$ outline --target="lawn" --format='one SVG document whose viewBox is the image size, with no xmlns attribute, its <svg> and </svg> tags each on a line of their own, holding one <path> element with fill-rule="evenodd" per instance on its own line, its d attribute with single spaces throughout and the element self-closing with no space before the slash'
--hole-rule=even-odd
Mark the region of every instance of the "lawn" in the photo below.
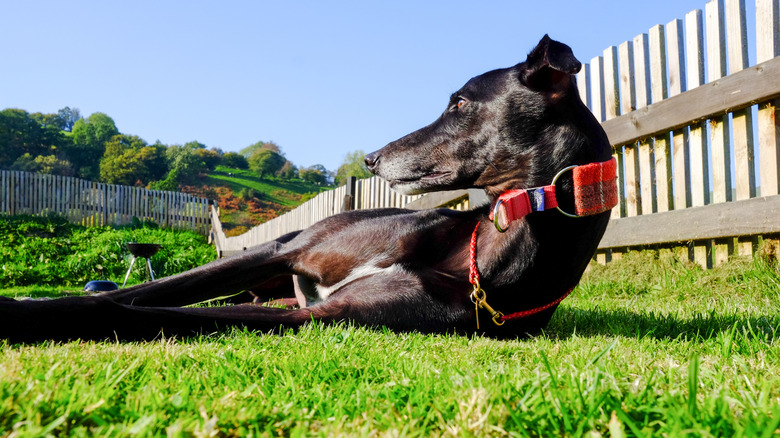
<svg viewBox="0 0 780 438">
<path fill-rule="evenodd" d="M 300 205 L 300 203 L 329 188 L 318 186 L 299 180 L 290 180 L 270 178 L 259 178 L 254 172 L 218 166 L 216 170 L 209 173 L 206 179 L 207 184 L 215 186 L 223 185 L 229 187 L 237 193 L 243 189 L 251 189 L 262 194 L 263 199 L 286 207 L 294 207 Z"/>
<path fill-rule="evenodd" d="M 676 259 L 671 253 L 636 252 L 606 266 L 593 266 L 579 287 L 558 309 L 545 334 L 528 340 L 498 341 L 480 337 L 432 336 L 369 330 L 344 324 L 330 327 L 312 324 L 298 332 L 279 336 L 236 331 L 184 340 L 164 339 L 146 343 L 78 343 L 2 346 L 0 351 L 0 436 L 381 436 L 771 436 L 780 434 L 780 349 L 777 338 L 780 321 L 780 269 L 775 261 L 737 259 L 708 272 Z"/>
</svg>

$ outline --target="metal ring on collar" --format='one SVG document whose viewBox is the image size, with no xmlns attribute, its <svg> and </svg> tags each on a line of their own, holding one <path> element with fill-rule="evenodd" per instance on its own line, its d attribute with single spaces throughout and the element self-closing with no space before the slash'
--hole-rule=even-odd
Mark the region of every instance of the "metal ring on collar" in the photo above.
<svg viewBox="0 0 780 438">
<path fill-rule="evenodd" d="M 499 206 L 502 204 L 503 200 L 499 199 L 496 203 L 496 204 L 493 211 L 493 218 L 494 216 L 493 222 L 497 230 L 502 233 L 506 231 L 509 227 L 502 229 L 500 225 L 499 224 Z"/>
<path fill-rule="evenodd" d="M 556 183 L 556 182 L 562 174 L 575 168 L 579 166 L 575 165 L 574 165 L 565 168 L 558 172 L 553 179 L 551 184 L 554 188 Z M 580 218 L 582 216 L 580 216 L 566 212 L 563 210 L 558 206 L 556 206 L 556 208 L 559 212 L 568 217 L 576 218 Z"/>
</svg>

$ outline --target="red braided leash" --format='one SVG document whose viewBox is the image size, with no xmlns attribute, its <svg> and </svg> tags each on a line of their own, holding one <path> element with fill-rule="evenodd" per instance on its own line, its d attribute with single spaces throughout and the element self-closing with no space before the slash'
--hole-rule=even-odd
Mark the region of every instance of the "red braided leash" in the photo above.
<svg viewBox="0 0 780 438">
<path fill-rule="evenodd" d="M 561 296 L 552 302 L 530 309 L 505 315 L 494 316 L 496 321 L 503 322 L 508 320 L 525 318 L 542 312 L 560 304 L 573 291 L 574 287 L 572 287 Z M 477 239 L 478 230 L 480 224 L 478 223 L 473 232 L 471 237 L 470 246 L 469 282 L 474 286 L 475 290 L 481 290 L 479 283 L 479 274 L 476 261 Z"/>
<path fill-rule="evenodd" d="M 470 246 L 470 255 L 469 278 L 469 282 L 474 286 L 479 283 L 479 273 L 477 267 L 476 257 L 477 235 L 480 223 L 478 223 L 474 230 L 471 237 Z"/>
</svg>

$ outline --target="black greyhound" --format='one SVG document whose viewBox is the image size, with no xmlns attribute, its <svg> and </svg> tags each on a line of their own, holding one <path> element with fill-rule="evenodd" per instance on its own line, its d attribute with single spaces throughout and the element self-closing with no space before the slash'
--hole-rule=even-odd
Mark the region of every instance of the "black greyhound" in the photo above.
<svg viewBox="0 0 780 438">
<path fill-rule="evenodd" d="M 537 332 L 547 324 L 561 299 L 578 283 L 604 232 L 614 200 L 614 168 L 593 185 L 578 185 L 576 172 L 561 172 L 571 167 L 611 161 L 611 148 L 603 129 L 579 98 L 574 77 L 581 66 L 568 47 L 545 36 L 523 63 L 474 77 L 452 96 L 444 113 L 435 122 L 366 156 L 367 166 L 396 190 L 408 194 L 464 188 L 484 188 L 494 204 L 470 211 L 382 209 L 345 212 L 237 255 L 177 275 L 128 288 L 86 297 L 68 297 L 45 301 L 0 300 L 0 339 L 27 342 L 50 339 L 153 339 L 161 334 L 183 336 L 236 326 L 263 331 L 298 327 L 314 319 L 328 323 L 343 321 L 400 331 L 482 333 L 498 337 L 515 337 Z M 248 290 L 261 297 L 298 297 L 298 308 L 276 308 L 251 303 L 213 307 L 180 307 Z M 579 192 L 603 198 L 595 210 L 582 209 Z M 521 194 L 521 209 L 503 194 Z"/>
</svg>

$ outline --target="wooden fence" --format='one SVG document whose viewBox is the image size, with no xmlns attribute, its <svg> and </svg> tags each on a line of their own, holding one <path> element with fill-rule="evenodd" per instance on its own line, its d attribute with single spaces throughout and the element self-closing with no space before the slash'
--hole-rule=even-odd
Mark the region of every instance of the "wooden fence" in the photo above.
<svg viewBox="0 0 780 438">
<path fill-rule="evenodd" d="M 688 243 L 689 257 L 703 266 L 718 264 L 734 253 L 749 254 L 755 249 L 756 236 L 780 232 L 780 177 L 780 135 L 777 108 L 780 89 L 780 31 L 777 0 L 755 0 L 756 28 L 748 30 L 745 0 L 716 0 L 706 3 L 704 11 L 695 10 L 663 26 L 658 25 L 591 60 L 578 77 L 581 95 L 597 117 L 601 119 L 620 163 L 621 201 L 613 213 L 613 220 L 601 245 L 600 259 L 604 260 L 629 248 L 648 245 Z M 748 32 L 755 35 L 757 65 L 750 66 L 748 60 Z"/>
<path fill-rule="evenodd" d="M 335 214 L 354 209 L 387 208 L 400 208 L 419 209 L 445 206 L 457 209 L 467 209 L 471 205 L 487 202 L 487 198 L 481 190 L 464 190 L 435 193 L 422 196 L 405 196 L 391 190 L 387 182 L 377 177 L 360 180 L 352 178 L 347 185 L 321 193 L 314 198 L 285 214 L 253 228 L 240 236 L 226 237 L 219 220 L 219 209 L 212 207 L 212 229 L 211 238 L 215 245 L 219 257 L 227 256 L 276 238 L 290 232 L 304 229 L 325 218 Z"/>
<path fill-rule="evenodd" d="M 204 234 L 208 233 L 210 227 L 208 203 L 207 199 L 176 192 L 149 190 L 135 187 L 98 183 L 76 178 L 15 171 L 0 171 L 0 214 L 12 215 L 19 214 L 28 214 L 37 215 L 55 213 L 66 217 L 69 221 L 89 226 L 100 226 L 110 224 L 126 224 L 132 222 L 134 217 L 140 220 L 149 220 L 167 228 L 190 229 Z"/>
<path fill-rule="evenodd" d="M 757 236 L 780 234 L 780 31 L 777 0 L 755 0 L 756 29 L 747 29 L 746 0 L 710 0 L 703 10 L 694 10 L 684 17 L 655 27 L 618 46 L 611 46 L 584 66 L 577 79 L 581 97 L 604 126 L 618 160 L 620 200 L 597 254 L 599 260 L 606 261 L 632 248 L 683 245 L 691 259 L 705 267 L 720 263 L 733 253 L 749 254 L 756 249 Z M 339 188 L 333 195 L 321 194 L 307 205 L 274 220 L 274 225 L 265 224 L 234 241 L 220 241 L 228 253 L 255 245 L 303 227 L 329 215 L 345 210 L 343 199 L 349 188 Z M 457 204 L 465 208 L 485 199 L 474 191 L 443 192 L 412 198 L 395 194 L 380 180 L 374 178 L 358 182 L 354 192 L 355 208 L 391 207 L 424 208 Z M 757 65 L 748 65 L 748 33 L 755 35 Z"/>
</svg>

